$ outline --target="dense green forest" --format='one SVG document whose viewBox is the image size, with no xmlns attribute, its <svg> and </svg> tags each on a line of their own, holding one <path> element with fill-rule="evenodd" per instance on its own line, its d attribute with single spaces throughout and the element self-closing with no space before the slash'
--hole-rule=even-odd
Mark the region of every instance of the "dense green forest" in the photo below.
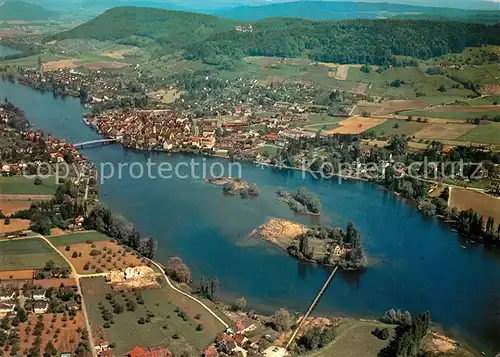
<svg viewBox="0 0 500 357">
<path fill-rule="evenodd" d="M 234 28 L 234 23 L 228 20 L 220 19 L 214 16 L 177 11 L 173 11 L 150 8 L 132 7 L 114 7 L 101 15 L 73 29 L 55 35 L 50 39 L 61 40 L 75 38 L 90 38 L 102 41 L 110 40 L 128 44 L 140 46 L 154 41 L 163 48 L 165 53 L 183 48 L 188 44 L 202 40 L 218 32 L 228 31 Z"/>
<path fill-rule="evenodd" d="M 274 26 L 270 20 L 256 23 L 256 31 L 244 33 L 233 31 L 213 35 L 208 39 L 187 48 L 188 59 L 205 59 L 216 56 L 226 56 L 235 57 L 243 55 L 289 57 L 300 57 L 305 56 L 318 61 L 345 63 L 360 63 L 385 64 L 392 61 L 394 55 L 404 55 L 422 59 L 426 59 L 452 52 L 462 52 L 465 47 L 500 43 L 500 25 L 491 26 L 447 21 L 413 20 L 357 20 L 338 22 L 308 22 L 304 20 L 284 26 Z"/>
<path fill-rule="evenodd" d="M 46 20 L 57 15 L 57 13 L 46 9 L 37 5 L 23 2 L 14 1 L 12 2 L 5 2 L 0 8 L 0 21 L 12 20 L 33 21 Z"/>
<path fill-rule="evenodd" d="M 466 46 L 479 46 L 487 44 L 500 44 L 500 25 L 488 25 L 447 21 L 415 20 L 360 20 L 315 22 L 307 20 L 284 18 L 267 19 L 254 23 L 252 32 L 236 31 L 234 27 L 237 23 L 212 16 L 176 11 L 172 11 L 149 8 L 119 7 L 107 11 L 98 17 L 74 29 L 58 34 L 51 38 L 59 40 L 71 38 L 94 38 L 100 40 L 112 40 L 145 47 L 153 42 L 161 47 L 162 54 L 183 50 L 187 59 L 202 60 L 207 63 L 215 64 L 232 59 L 238 59 L 244 56 L 304 57 L 319 61 L 345 63 L 387 64 L 393 62 L 393 55 L 402 55 L 425 59 L 453 52 L 461 52 Z"/>
</svg>

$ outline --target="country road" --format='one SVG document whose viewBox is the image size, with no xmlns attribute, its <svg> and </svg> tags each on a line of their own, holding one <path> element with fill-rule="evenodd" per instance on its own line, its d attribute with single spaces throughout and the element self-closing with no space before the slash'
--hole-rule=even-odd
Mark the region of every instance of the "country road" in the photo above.
<svg viewBox="0 0 500 357">
<path fill-rule="evenodd" d="M 205 304 L 201 301 L 195 297 L 187 293 L 186 293 L 174 286 L 164 271 L 164 269 L 156 262 L 152 260 L 149 260 L 150 262 L 160 269 L 170 288 L 196 302 L 206 310 L 222 324 L 226 329 L 230 326 L 223 320 L 212 310 Z"/>
<path fill-rule="evenodd" d="M 81 297 L 81 301 L 82 311 L 84 315 L 86 327 L 88 334 L 89 341 L 91 352 L 93 357 L 98 357 L 97 353 L 95 349 L 94 341 L 86 307 L 83 293 L 81 288 L 80 279 L 82 277 L 89 277 L 94 276 L 94 274 L 84 275 L 83 276 L 78 274 L 74 266 L 70 260 L 61 252 L 44 236 L 38 234 L 38 237 L 45 241 L 49 246 L 53 249 L 67 262 L 71 269 L 72 273 L 72 277 L 74 277 L 77 285 L 78 292 Z M 103 276 L 100 274 L 95 274 L 98 276 Z"/>
</svg>

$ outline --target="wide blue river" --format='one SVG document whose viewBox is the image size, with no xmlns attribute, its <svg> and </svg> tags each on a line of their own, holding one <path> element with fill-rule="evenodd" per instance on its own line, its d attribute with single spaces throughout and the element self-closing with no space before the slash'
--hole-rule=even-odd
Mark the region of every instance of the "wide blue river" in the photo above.
<svg viewBox="0 0 500 357">
<path fill-rule="evenodd" d="M 246 163 L 242 167 L 243 178 L 258 185 L 262 194 L 255 200 L 246 200 L 224 196 L 218 187 L 206 184 L 200 178 L 174 179 L 133 178 L 128 173 L 105 180 L 100 187 L 102 201 L 137 225 L 143 235 L 153 235 L 159 242 L 158 260 L 165 262 L 170 256 L 179 255 L 191 268 L 195 276 L 216 276 L 221 282 L 221 297 L 228 302 L 245 295 L 250 307 L 266 313 L 283 306 L 292 311 L 304 311 L 329 274 L 324 268 L 298 262 L 270 244 L 246 238 L 248 233 L 271 217 L 291 219 L 308 224 L 318 224 L 309 218 L 294 216 L 287 206 L 275 200 L 274 193 L 280 186 L 291 190 L 305 185 L 320 197 L 324 210 L 320 223 L 343 226 L 351 219 L 361 231 L 363 241 L 371 264 L 363 274 L 344 274 L 337 276 L 316 309 L 315 314 L 378 317 L 391 308 L 405 309 L 413 313 L 429 310 L 434 321 L 442 326 L 445 332 L 489 353 L 500 351 L 500 255 L 498 250 L 490 250 L 480 245 L 462 248 L 463 240 L 437 220 L 423 218 L 415 208 L 388 192 L 374 185 L 361 182 L 338 182 L 334 180 L 316 180 L 299 172 L 257 167 Z M 24 109 L 34 126 L 75 143 L 100 138 L 86 126 L 80 118 L 84 109 L 75 99 L 55 100 L 51 94 L 41 94 L 29 88 L 0 80 L 0 99 L 5 97 Z M 149 159 L 156 164 L 169 162 L 172 166 L 195 158 L 186 155 L 160 153 L 150 154 L 127 150 L 116 144 L 83 150 L 84 154 L 99 166 L 103 163 L 117 167 L 118 163 L 145 163 Z M 228 168 L 229 161 L 197 157 L 197 162 L 208 166 L 214 163 Z"/>
</svg>

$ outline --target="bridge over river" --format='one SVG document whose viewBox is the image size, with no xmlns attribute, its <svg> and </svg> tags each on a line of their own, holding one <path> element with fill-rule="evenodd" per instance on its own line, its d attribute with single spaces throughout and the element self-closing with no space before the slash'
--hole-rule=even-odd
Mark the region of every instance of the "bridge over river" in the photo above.
<svg viewBox="0 0 500 357">
<path fill-rule="evenodd" d="M 337 264 L 326 281 L 322 287 L 309 307 L 306 313 L 301 320 L 299 324 L 288 341 L 285 347 L 286 350 L 294 340 L 302 326 L 312 312 L 316 306 L 333 279 L 338 269 L 338 265 Z"/>
<path fill-rule="evenodd" d="M 80 149 L 109 144 L 117 142 L 117 139 L 97 139 L 99 140 L 94 140 L 78 143 L 73 145 L 76 149 Z"/>
</svg>

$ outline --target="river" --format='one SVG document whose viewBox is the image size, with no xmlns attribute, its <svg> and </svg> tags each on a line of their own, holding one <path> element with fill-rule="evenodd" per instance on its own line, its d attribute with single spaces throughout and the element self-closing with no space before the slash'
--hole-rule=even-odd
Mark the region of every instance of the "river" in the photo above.
<svg viewBox="0 0 500 357">
<path fill-rule="evenodd" d="M 106 180 L 100 187 L 103 202 L 136 224 L 143 234 L 153 236 L 159 240 L 158 260 L 165 262 L 169 256 L 179 255 L 191 268 L 195 277 L 216 276 L 221 282 L 221 298 L 231 302 L 244 295 L 250 307 L 267 313 L 283 306 L 292 311 L 304 311 L 329 274 L 324 268 L 296 261 L 280 250 L 266 243 L 246 238 L 247 234 L 271 216 L 313 224 L 308 217 L 295 216 L 288 207 L 275 199 L 274 192 L 281 187 L 291 190 L 305 185 L 320 197 L 323 205 L 322 223 L 345 227 L 348 220 L 352 220 L 361 231 L 362 239 L 371 263 L 363 274 L 341 274 L 335 279 L 319 304 L 315 314 L 369 317 L 378 317 L 391 308 L 406 309 L 414 314 L 429 309 L 433 320 L 442 326 L 445 332 L 489 353 L 500 351 L 500 255 L 498 250 L 489 250 L 481 245 L 462 247 L 463 240 L 437 220 L 425 218 L 413 207 L 394 195 L 372 184 L 354 181 L 316 180 L 299 172 L 257 167 L 251 164 L 242 164 L 242 171 L 245 181 L 257 183 L 262 194 L 254 201 L 224 196 L 219 187 L 206 184 L 200 179 L 134 179 L 127 175 Z M 51 93 L 41 94 L 29 88 L 0 80 L 0 98 L 8 97 L 14 104 L 23 108 L 34 126 L 73 142 L 80 142 L 100 138 L 81 121 L 82 108 L 76 99 L 54 99 Z M 127 150 L 115 144 L 83 150 L 84 154 L 98 165 L 102 163 L 145 163 L 148 158 L 155 163 L 169 162 L 173 165 L 193 158 L 185 155 L 160 153 L 151 154 Z M 197 157 L 199 163 L 229 165 L 225 160 Z"/>
<path fill-rule="evenodd" d="M 4 57 L 20 53 L 22 52 L 18 50 L 13 48 L 2 45 L 0 45 L 0 59 Z"/>
</svg>

